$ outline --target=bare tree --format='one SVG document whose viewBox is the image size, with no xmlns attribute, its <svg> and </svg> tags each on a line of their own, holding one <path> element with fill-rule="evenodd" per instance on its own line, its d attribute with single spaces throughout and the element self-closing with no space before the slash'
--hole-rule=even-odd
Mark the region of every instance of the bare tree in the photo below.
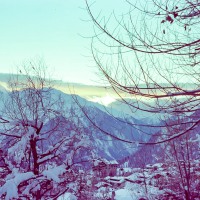
<svg viewBox="0 0 200 200">
<path fill-rule="evenodd" d="M 1 165 L 4 173 L 1 175 L 0 196 L 7 199 L 18 198 L 53 199 L 67 191 L 71 191 L 76 190 L 76 181 L 79 175 L 77 165 L 87 161 L 86 156 L 88 151 L 89 141 L 83 125 L 79 117 L 74 109 L 68 109 L 63 99 L 56 90 L 53 90 L 51 81 L 46 76 L 46 70 L 42 63 L 34 62 L 27 64 L 20 70 L 20 74 L 12 78 L 9 83 L 11 90 L 5 97 L 2 102 L 3 106 L 0 112 L 0 121 L 1 125 L 0 132 L 0 144 L 2 160 Z M 73 120 L 76 118 L 76 125 Z"/>
<path fill-rule="evenodd" d="M 179 124 L 189 124 L 185 130 L 180 130 L 167 138 L 148 144 L 157 144 L 172 140 L 188 133 L 195 128 L 199 126 L 200 121 L 199 118 L 195 119 L 190 117 L 191 114 L 199 111 L 199 98 L 200 94 L 199 85 L 199 58 L 200 42 L 198 34 L 199 28 L 200 5 L 199 1 L 187 1 L 183 0 L 175 1 L 171 0 L 167 1 L 155 0 L 147 1 L 127 0 L 126 2 L 129 8 L 126 13 L 120 15 L 113 12 L 107 19 L 106 16 L 96 15 L 97 11 L 94 4 L 90 4 L 88 0 L 86 0 L 87 10 L 94 25 L 94 31 L 95 35 L 92 39 L 92 53 L 97 66 L 103 76 L 113 89 L 118 95 L 122 102 L 128 105 L 133 113 L 139 110 L 156 115 L 162 120 L 162 124 L 156 125 L 141 123 L 136 127 L 146 126 L 150 128 L 161 127 L 159 128 L 176 126 Z M 181 114 L 189 116 L 180 121 L 175 121 L 169 124 L 166 118 L 175 114 Z M 128 97 L 135 100 L 129 101 Z"/>
<path fill-rule="evenodd" d="M 186 134 L 182 136 L 171 141 L 167 142 L 162 145 L 163 146 L 164 158 L 165 158 L 164 162 L 168 164 L 169 168 L 169 172 L 171 175 L 171 181 L 168 182 L 172 190 L 176 192 L 176 194 L 182 197 L 184 196 L 186 200 L 194 199 L 198 197 L 198 186 L 199 182 L 196 178 L 196 171 L 197 167 L 195 161 L 199 160 L 199 142 L 197 139 L 198 136 L 197 131 L 199 130 L 193 130 L 191 134 Z M 166 135 L 172 135 L 177 132 L 181 130 L 185 130 L 189 124 L 185 124 L 183 125 L 179 125 L 171 127 L 166 127 L 168 128 L 162 130 Z M 171 121 L 173 119 L 168 119 Z M 180 118 L 180 116 L 177 117 Z M 175 119 L 178 120 L 180 119 Z"/>
</svg>

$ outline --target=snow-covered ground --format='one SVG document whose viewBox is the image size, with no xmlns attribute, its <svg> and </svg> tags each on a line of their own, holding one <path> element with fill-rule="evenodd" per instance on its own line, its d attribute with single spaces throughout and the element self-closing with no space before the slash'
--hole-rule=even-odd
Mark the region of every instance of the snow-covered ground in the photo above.
<svg viewBox="0 0 200 200">
<path fill-rule="evenodd" d="M 74 195 L 68 192 L 66 192 L 66 193 L 60 196 L 60 198 L 59 196 L 57 200 L 77 200 L 77 197 Z"/>
</svg>

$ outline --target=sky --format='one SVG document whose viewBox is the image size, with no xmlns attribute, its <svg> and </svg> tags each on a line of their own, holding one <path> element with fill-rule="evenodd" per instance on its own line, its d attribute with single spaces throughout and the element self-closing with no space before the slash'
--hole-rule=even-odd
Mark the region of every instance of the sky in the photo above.
<svg viewBox="0 0 200 200">
<path fill-rule="evenodd" d="M 87 85 L 102 85 L 101 79 L 97 72 L 97 68 L 91 55 L 91 51 L 90 47 L 91 43 L 91 36 L 93 36 L 93 25 L 86 10 L 86 5 L 84 0 L 0 0 L 0 73 L 18 73 L 24 64 L 32 60 L 42 60 L 47 65 L 48 71 L 51 75 L 53 79 L 57 79 L 66 82 L 79 83 Z M 110 91 L 104 88 L 87 87 L 83 87 L 76 85 L 76 89 L 77 93 L 93 101 L 107 104 L 114 101 Z M 93 3 L 92 9 L 96 9 L 96 14 L 100 11 L 102 16 L 118 9 L 121 10 L 124 0 L 119 0 L 117 6 L 115 0 L 99 0 L 95 1 L 91 0 L 89 2 Z M 60 90 L 64 90 L 65 86 Z"/>
<path fill-rule="evenodd" d="M 90 49 L 91 39 L 93 32 L 92 24 L 89 20 L 89 16 L 85 8 L 85 0 L 5 0 L 0 0 L 0 73 L 15 73 L 26 61 L 41 59 L 44 61 L 54 78 L 61 79 L 65 81 L 93 85 L 97 85 L 100 83 L 100 79 L 97 73 L 97 69 L 93 60 Z M 109 12 L 113 10 L 114 1 L 101 0 L 94 2 L 99 9 L 98 11 Z M 120 8 L 118 4 L 115 9 Z M 119 0 L 120 3 L 124 1 Z"/>
<path fill-rule="evenodd" d="M 91 43 L 91 38 L 94 34 L 93 25 L 86 10 L 85 0 L 0 0 L 0 73 L 19 73 L 19 69 L 28 61 L 35 60 L 44 60 L 53 79 L 61 80 L 72 83 L 81 83 L 87 85 L 102 85 L 101 76 L 98 75 L 95 63 L 91 55 L 91 51 L 90 47 Z M 125 4 L 125 0 L 112 0 L 88 0 L 91 4 L 91 8 L 96 17 L 99 15 L 108 17 L 113 10 L 119 15 L 128 11 L 129 7 Z M 86 88 L 79 89 L 79 91 L 84 92 L 85 97 L 91 93 L 97 97 L 93 100 L 99 102 L 99 96 L 105 97 L 105 102 L 113 102 L 113 97 L 107 89 L 103 89 L 100 93 L 96 88 Z M 85 94 L 85 89 L 88 92 Z"/>
</svg>

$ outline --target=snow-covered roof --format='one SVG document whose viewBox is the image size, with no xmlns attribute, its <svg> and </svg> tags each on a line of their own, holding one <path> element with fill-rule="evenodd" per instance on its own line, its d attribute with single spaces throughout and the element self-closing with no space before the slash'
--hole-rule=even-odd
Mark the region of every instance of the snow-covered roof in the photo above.
<svg viewBox="0 0 200 200">
<path fill-rule="evenodd" d="M 120 164 L 115 160 L 113 160 L 108 162 L 110 162 L 110 164 Z"/>
<path fill-rule="evenodd" d="M 95 185 L 95 186 L 99 188 L 100 187 L 106 185 L 112 186 L 112 185 L 106 182 L 100 182 Z"/>
<path fill-rule="evenodd" d="M 123 171 L 126 172 L 132 172 L 132 169 L 127 167 L 128 168 L 123 168 Z"/>
<path fill-rule="evenodd" d="M 111 165 L 118 164 L 120 164 L 115 160 L 113 160 L 109 161 L 104 158 L 100 158 L 102 159 L 98 159 L 94 160 L 94 166 L 98 166 L 98 164 L 103 162 L 104 163 L 108 165 L 111 164 Z"/>
</svg>

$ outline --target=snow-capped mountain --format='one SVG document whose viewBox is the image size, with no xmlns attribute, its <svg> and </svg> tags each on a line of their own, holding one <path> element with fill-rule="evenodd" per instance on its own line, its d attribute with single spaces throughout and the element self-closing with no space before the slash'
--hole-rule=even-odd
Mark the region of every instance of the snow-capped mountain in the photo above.
<svg viewBox="0 0 200 200">
<path fill-rule="evenodd" d="M 66 123 L 75 126 L 76 128 L 80 128 L 77 119 L 77 115 L 81 122 L 84 126 L 85 130 L 90 136 L 91 143 L 95 150 L 98 155 L 107 159 L 110 160 L 114 159 L 119 160 L 131 155 L 138 150 L 137 141 L 148 141 L 153 133 L 160 131 L 154 128 L 142 127 L 138 125 L 143 124 L 150 124 L 155 123 L 155 116 L 146 116 L 140 115 L 139 111 L 131 111 L 128 106 L 116 101 L 108 105 L 107 107 L 98 103 L 93 102 L 89 101 L 82 97 L 77 95 L 67 94 L 54 88 L 51 92 L 50 98 L 54 99 L 61 98 L 64 104 L 64 108 L 65 116 L 67 116 Z M 2 92 L 1 96 L 6 102 L 8 87 L 7 82 L 8 82 L 10 75 L 0 74 L 0 91 Z M 51 127 L 52 120 L 46 123 L 45 128 Z M 25 77 L 21 76 L 19 77 L 22 79 Z M 121 139 L 121 141 L 115 138 Z M 128 143 L 132 141 L 134 143 Z M 3 107 L 2 103 L 0 106 Z M 127 141 L 129 142 L 122 142 Z"/>
<path fill-rule="evenodd" d="M 141 134 L 141 130 L 139 130 L 137 126 L 133 126 L 130 124 L 139 124 L 143 122 L 130 116 L 126 115 L 126 119 L 121 117 L 113 117 L 107 109 L 103 106 L 97 103 L 91 102 L 77 95 L 66 94 L 58 90 L 54 89 L 51 92 L 51 98 L 55 100 L 58 96 L 64 104 L 64 111 L 66 115 L 71 120 L 65 119 L 68 127 L 70 123 L 78 129 L 79 127 L 79 122 L 77 121 L 77 117 L 79 118 L 90 138 L 92 146 L 93 146 L 97 154 L 101 157 L 103 157 L 109 160 L 115 159 L 118 160 L 128 156 L 134 153 L 138 149 L 137 142 L 133 141 L 146 141 L 151 137 L 149 135 Z M 52 121 L 48 121 L 50 122 L 46 122 L 45 129 L 50 128 Z M 4 95 L 4 100 L 6 100 L 6 91 L 3 87 L 2 91 Z M 121 140 L 132 141 L 134 143 L 123 142 L 115 138 L 121 138 Z M 144 126 L 143 131 L 144 132 L 151 133 Z M 23 91 L 19 92 L 23 95 Z M 73 120 L 73 114 L 75 116 Z M 116 109 L 114 112 L 117 113 Z M 70 129 L 67 130 L 70 131 Z"/>
<path fill-rule="evenodd" d="M 138 149 L 137 142 L 135 144 L 134 141 L 145 141 L 149 140 L 150 136 L 141 133 L 137 126 L 133 126 L 127 122 L 134 124 L 138 124 L 143 122 L 137 120 L 130 116 L 126 119 L 115 117 L 109 114 L 102 105 L 96 103 L 90 102 L 83 98 L 79 96 L 66 94 L 62 92 L 57 90 L 53 90 L 52 93 L 56 96 L 61 96 L 65 103 L 66 107 L 66 111 L 69 110 L 69 118 L 73 117 L 70 113 L 74 112 L 74 115 L 78 116 L 82 123 L 85 127 L 85 132 L 87 132 L 89 136 L 93 146 L 99 156 L 106 158 L 110 160 L 114 159 L 118 160 L 130 155 Z M 78 128 L 79 122 L 74 118 L 74 120 L 68 120 L 68 125 L 73 122 L 73 126 Z M 123 140 L 132 141 L 134 142 L 132 143 L 123 142 L 114 138 L 117 137 Z M 144 126 L 143 131 L 147 133 L 147 130 Z"/>
</svg>

